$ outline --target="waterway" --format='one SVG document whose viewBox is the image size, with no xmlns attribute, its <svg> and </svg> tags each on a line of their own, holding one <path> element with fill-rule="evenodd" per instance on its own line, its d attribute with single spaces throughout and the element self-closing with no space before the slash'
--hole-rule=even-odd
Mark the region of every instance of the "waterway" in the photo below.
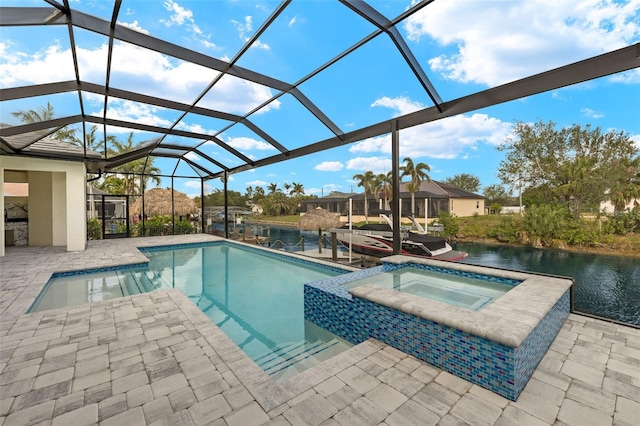
<svg viewBox="0 0 640 426">
<path fill-rule="evenodd" d="M 574 310 L 600 316 L 635 325 L 640 326 L 640 259 L 631 257 L 571 252 L 549 249 L 539 249 L 523 246 L 512 246 L 469 243 L 460 243 L 455 245 L 455 249 L 467 252 L 469 256 L 461 261 L 465 263 L 516 270 L 537 272 L 572 277 L 574 281 Z"/>
<path fill-rule="evenodd" d="M 570 277 L 574 278 L 574 310 L 603 317 L 630 324 L 640 326 L 640 259 L 631 257 L 571 252 L 549 249 L 536 249 L 531 247 L 482 244 L 476 243 L 460 243 L 455 245 L 454 249 L 467 252 L 469 256 L 461 261 L 465 263 L 515 270 L 537 272 Z M 316 232 L 300 231 L 294 228 L 284 228 L 270 227 L 270 239 L 272 243 L 280 239 L 284 244 L 284 249 L 288 251 L 299 251 L 301 236 L 305 236 L 305 249 L 317 248 L 318 239 Z"/>
</svg>

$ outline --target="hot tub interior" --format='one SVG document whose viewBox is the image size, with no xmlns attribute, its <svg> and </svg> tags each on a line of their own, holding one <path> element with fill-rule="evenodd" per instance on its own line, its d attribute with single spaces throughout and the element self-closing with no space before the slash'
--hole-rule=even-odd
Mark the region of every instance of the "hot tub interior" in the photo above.
<svg viewBox="0 0 640 426">
<path fill-rule="evenodd" d="M 518 282 L 514 280 L 508 283 L 500 282 L 478 275 L 472 277 L 452 274 L 413 267 L 404 267 L 399 269 L 391 270 L 380 274 L 346 283 L 346 288 L 353 288 L 367 284 L 371 284 L 393 290 L 412 294 L 456 306 L 472 310 L 477 310 L 481 309 L 513 288 Z"/>
</svg>

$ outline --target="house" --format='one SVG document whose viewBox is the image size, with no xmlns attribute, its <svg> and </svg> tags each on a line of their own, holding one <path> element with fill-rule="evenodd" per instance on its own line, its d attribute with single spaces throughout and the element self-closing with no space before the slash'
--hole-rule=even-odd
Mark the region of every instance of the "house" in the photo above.
<svg viewBox="0 0 640 426">
<path fill-rule="evenodd" d="M 440 212 L 446 212 L 461 217 L 485 214 L 485 198 L 481 195 L 466 191 L 444 183 L 432 180 L 422 182 L 419 190 L 415 194 L 415 217 L 420 218 L 425 218 L 425 210 L 429 218 L 436 218 Z M 348 201 L 350 197 L 353 201 L 353 209 L 354 221 L 364 220 L 364 193 L 333 193 L 325 197 L 303 201 L 301 205 L 301 212 L 306 212 L 319 207 L 344 216 L 348 215 Z M 400 209 L 403 216 L 411 215 L 411 194 L 407 189 L 407 183 L 400 183 Z M 389 209 L 382 198 L 369 194 L 368 201 L 369 216 L 374 216 L 376 211 Z"/>
<path fill-rule="evenodd" d="M 24 241 L 30 246 L 65 246 L 68 251 L 80 251 L 85 249 L 86 241 L 86 203 L 85 188 L 87 172 L 85 160 L 96 161 L 101 158 L 100 154 L 47 137 L 38 139 L 33 135 L 24 135 L 20 137 L 4 138 L 9 149 L 0 156 L 0 206 L 4 212 L 8 204 L 12 204 L 11 214 L 7 208 L 7 218 L 0 223 L 0 256 L 4 255 L 5 245 L 9 243 L 15 243 L 18 232 L 16 226 L 22 226 L 27 236 Z M 20 203 L 26 204 L 25 216 L 19 221 L 13 221 L 11 216 L 17 211 L 14 207 L 16 200 L 5 191 L 4 186 L 13 187 L 12 183 L 20 183 L 28 187 L 25 197 L 20 197 Z M 23 155 L 10 155 L 11 150 L 19 150 Z M 61 155 L 65 154 L 66 159 L 55 158 Z M 31 137 L 37 140 L 32 142 Z"/>
<path fill-rule="evenodd" d="M 334 213 L 339 213 L 344 216 L 348 215 L 349 207 L 349 198 L 353 199 L 361 194 L 353 193 L 345 193 L 334 191 L 325 197 L 310 199 L 301 202 L 300 210 L 302 214 L 313 210 L 319 207 Z"/>
</svg>

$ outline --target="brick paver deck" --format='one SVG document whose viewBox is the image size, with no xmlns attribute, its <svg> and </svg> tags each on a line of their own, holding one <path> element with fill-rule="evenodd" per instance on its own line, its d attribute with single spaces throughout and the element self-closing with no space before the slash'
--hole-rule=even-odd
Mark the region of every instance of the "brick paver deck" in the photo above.
<svg viewBox="0 0 640 426">
<path fill-rule="evenodd" d="M 636 425 L 640 416 L 640 330 L 572 314 L 515 403 L 371 339 L 281 384 L 274 383 L 179 290 L 167 290 L 31 314 L 24 314 L 53 272 L 140 262 L 146 258 L 134 247 L 214 240 L 215 236 L 197 235 L 123 240 L 92 241 L 85 252 L 69 253 L 60 248 L 9 248 L 0 263 L 0 425 L 164 425 L 378 425 L 495 425 Z"/>
</svg>

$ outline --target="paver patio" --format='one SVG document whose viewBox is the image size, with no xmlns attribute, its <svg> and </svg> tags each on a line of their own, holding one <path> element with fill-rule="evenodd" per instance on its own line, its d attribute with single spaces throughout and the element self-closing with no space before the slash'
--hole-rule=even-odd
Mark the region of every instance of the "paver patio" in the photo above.
<svg viewBox="0 0 640 426">
<path fill-rule="evenodd" d="M 141 262 L 146 259 L 135 247 L 217 240 L 208 235 L 143 238 L 139 239 L 90 241 L 85 252 L 67 252 L 62 248 L 10 247 L 0 262 L 0 425 L 91 425 L 248 425 L 436 425 L 633 425 L 640 419 L 640 330 L 571 314 L 517 401 L 513 402 L 371 339 L 283 383 L 274 383 L 179 290 L 167 290 L 31 314 L 24 314 L 53 272 Z"/>
</svg>

